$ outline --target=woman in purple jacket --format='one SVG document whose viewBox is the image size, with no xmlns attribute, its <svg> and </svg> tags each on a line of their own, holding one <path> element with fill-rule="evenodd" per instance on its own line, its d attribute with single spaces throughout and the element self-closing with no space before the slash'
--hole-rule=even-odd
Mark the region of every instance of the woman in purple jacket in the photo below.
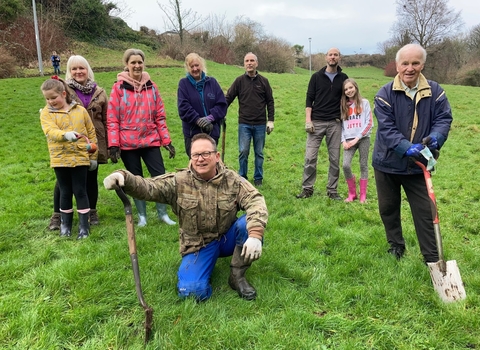
<svg viewBox="0 0 480 350">
<path fill-rule="evenodd" d="M 181 79 L 179 83 L 177 97 L 178 112 L 182 122 L 186 154 L 190 157 L 191 138 L 195 135 L 201 133 L 207 133 L 214 139 L 217 144 L 220 136 L 220 126 L 223 122 L 227 111 L 227 105 L 223 91 L 215 78 L 206 76 L 207 71 L 204 59 L 195 53 L 191 53 L 186 56 L 185 61 L 186 77 Z"/>
</svg>

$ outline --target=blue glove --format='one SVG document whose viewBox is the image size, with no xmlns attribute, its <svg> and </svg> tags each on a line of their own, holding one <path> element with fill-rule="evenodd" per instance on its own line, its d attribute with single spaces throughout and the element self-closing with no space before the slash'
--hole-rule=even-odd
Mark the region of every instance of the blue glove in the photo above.
<svg viewBox="0 0 480 350">
<path fill-rule="evenodd" d="M 434 149 L 438 149 L 438 142 L 436 137 L 434 136 L 430 136 L 429 134 L 429 136 L 425 138 L 422 140 L 422 144 L 426 145 L 429 149 L 433 150 Z"/>
<path fill-rule="evenodd" d="M 409 147 L 405 153 L 405 155 L 409 157 L 413 157 L 417 158 L 420 156 L 421 152 L 425 146 L 422 144 L 413 144 L 413 145 Z"/>
</svg>

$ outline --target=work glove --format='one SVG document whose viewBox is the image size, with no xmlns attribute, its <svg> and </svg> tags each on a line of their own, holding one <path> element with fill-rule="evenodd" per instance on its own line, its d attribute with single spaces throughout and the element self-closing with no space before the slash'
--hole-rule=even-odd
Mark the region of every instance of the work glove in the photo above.
<svg viewBox="0 0 480 350">
<path fill-rule="evenodd" d="M 274 122 L 272 121 L 267 121 L 266 132 L 268 136 L 274 129 Z"/>
<path fill-rule="evenodd" d="M 305 127 L 305 131 L 308 133 L 314 133 L 314 126 L 312 122 L 306 122 Z"/>
<path fill-rule="evenodd" d="M 169 144 L 163 147 L 168 150 L 169 154 L 169 157 L 170 159 L 175 158 L 176 152 L 176 151 L 172 143 Z"/>
<path fill-rule="evenodd" d="M 196 123 L 199 127 L 203 129 L 207 127 L 207 126 L 212 124 L 213 118 L 212 116 L 207 116 L 205 117 L 199 118 L 196 122 Z"/>
<path fill-rule="evenodd" d="M 109 150 L 109 157 L 112 162 L 112 163 L 116 163 L 119 161 L 117 160 L 121 158 L 121 152 L 119 147 L 111 147 L 107 150 Z"/>
<path fill-rule="evenodd" d="M 241 255 L 244 259 L 245 264 L 250 264 L 254 261 L 260 258 L 260 257 L 262 253 L 262 243 L 260 239 L 252 237 L 249 237 L 244 244 L 243 247 Z"/>
<path fill-rule="evenodd" d="M 104 183 L 104 187 L 108 190 L 113 190 L 118 188 L 119 187 L 123 187 L 125 182 L 125 179 L 122 173 L 118 172 L 114 172 L 105 178 L 103 182 Z"/>
<path fill-rule="evenodd" d="M 88 170 L 91 171 L 95 171 L 93 170 L 97 169 L 98 164 L 96 160 L 90 160 L 90 165 Z"/>
<path fill-rule="evenodd" d="M 412 157 L 419 158 L 419 157 L 421 153 L 420 153 L 424 148 L 425 146 L 422 144 L 413 144 L 413 145 L 409 147 L 405 153 L 406 156 Z"/>
<path fill-rule="evenodd" d="M 427 146 L 430 150 L 437 149 L 438 149 L 438 142 L 436 137 L 434 136 L 430 136 L 430 135 L 423 139 L 422 140 L 422 144 Z"/>
<path fill-rule="evenodd" d="M 65 140 L 69 141 L 74 142 L 78 141 L 78 133 L 74 131 L 69 131 L 64 134 L 64 136 Z"/>
</svg>

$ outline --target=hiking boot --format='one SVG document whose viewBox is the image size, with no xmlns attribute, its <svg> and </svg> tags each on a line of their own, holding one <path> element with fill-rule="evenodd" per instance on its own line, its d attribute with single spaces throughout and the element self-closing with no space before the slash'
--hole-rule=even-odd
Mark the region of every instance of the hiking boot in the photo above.
<svg viewBox="0 0 480 350">
<path fill-rule="evenodd" d="M 61 214 L 57 212 L 54 212 L 51 217 L 50 220 L 50 222 L 48 228 L 50 231 L 59 230 L 60 230 L 61 220 Z"/>
<path fill-rule="evenodd" d="M 338 193 L 329 193 L 327 194 L 330 199 L 335 200 L 339 200 L 339 201 L 343 199 Z"/>
<path fill-rule="evenodd" d="M 296 198 L 302 199 L 304 198 L 308 198 L 312 196 L 313 194 L 313 190 L 304 188 L 300 194 L 296 195 Z"/>
<path fill-rule="evenodd" d="M 97 225 L 99 224 L 99 220 L 98 213 L 96 209 L 91 209 L 89 213 L 90 226 L 91 225 Z"/>
<path fill-rule="evenodd" d="M 263 182 L 262 179 L 257 179 L 259 180 L 254 180 L 254 185 L 258 187 L 261 186 L 262 186 Z"/>
<path fill-rule="evenodd" d="M 400 260 L 404 255 L 405 251 L 405 247 L 399 246 L 391 246 L 387 253 L 389 253 L 395 256 L 397 260 Z"/>
</svg>

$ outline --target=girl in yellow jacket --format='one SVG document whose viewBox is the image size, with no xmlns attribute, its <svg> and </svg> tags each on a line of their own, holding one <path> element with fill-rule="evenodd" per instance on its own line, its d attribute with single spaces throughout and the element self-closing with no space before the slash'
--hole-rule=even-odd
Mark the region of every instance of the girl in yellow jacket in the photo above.
<svg viewBox="0 0 480 350">
<path fill-rule="evenodd" d="M 60 236 L 71 237 L 73 214 L 72 194 L 75 196 L 79 218 L 79 227 L 77 239 L 87 238 L 89 234 L 89 202 L 86 187 L 87 172 L 97 169 L 97 152 L 93 153 L 89 152 L 90 147 L 82 136 L 86 136 L 92 143 L 97 144 L 95 129 L 86 109 L 73 101 L 66 92 L 66 87 L 62 81 L 52 78 L 42 83 L 41 90 L 47 103 L 41 112 L 40 118 L 43 131 L 46 136 L 50 157 L 50 165 L 54 170 L 61 191 L 60 205 L 61 221 Z"/>
</svg>

